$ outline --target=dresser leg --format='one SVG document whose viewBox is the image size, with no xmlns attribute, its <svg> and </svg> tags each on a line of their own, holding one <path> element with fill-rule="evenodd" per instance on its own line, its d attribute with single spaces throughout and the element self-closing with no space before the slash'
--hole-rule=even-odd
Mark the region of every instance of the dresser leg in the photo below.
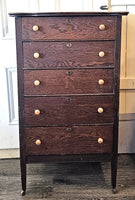
<svg viewBox="0 0 135 200">
<path fill-rule="evenodd" d="M 116 157 L 112 159 L 111 164 L 111 177 L 112 189 L 113 193 L 117 193 L 116 186 L 117 170 L 117 155 Z"/>
<path fill-rule="evenodd" d="M 26 162 L 22 159 L 20 160 L 21 172 L 21 178 L 22 188 L 21 195 L 24 196 L 26 191 Z"/>
</svg>

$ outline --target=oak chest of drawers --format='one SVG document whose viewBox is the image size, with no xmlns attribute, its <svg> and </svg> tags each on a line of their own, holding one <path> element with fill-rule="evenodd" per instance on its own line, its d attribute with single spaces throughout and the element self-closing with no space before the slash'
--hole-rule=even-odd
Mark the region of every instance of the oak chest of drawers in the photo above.
<svg viewBox="0 0 135 200">
<path fill-rule="evenodd" d="M 99 161 L 111 161 L 112 187 L 116 188 L 117 159 L 118 143 L 118 123 L 119 91 L 120 59 L 121 25 L 121 17 L 128 13 L 96 13 L 91 13 L 19 13 L 11 13 L 10 15 L 16 17 L 16 25 L 18 76 L 19 115 L 20 139 L 21 174 L 22 182 L 22 194 L 25 194 L 26 186 L 26 164 L 33 162 L 57 162 L 88 161 L 92 162 Z"/>
</svg>

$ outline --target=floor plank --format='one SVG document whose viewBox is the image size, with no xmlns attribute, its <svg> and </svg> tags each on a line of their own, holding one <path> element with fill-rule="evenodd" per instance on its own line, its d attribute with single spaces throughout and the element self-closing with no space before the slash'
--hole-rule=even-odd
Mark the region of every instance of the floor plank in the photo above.
<svg viewBox="0 0 135 200">
<path fill-rule="evenodd" d="M 20 172 L 20 168 L 19 159 L 8 159 L 0 160 L 0 200 L 39 200 L 43 199 L 50 200 L 135 200 L 135 154 L 129 155 L 119 155 L 118 162 L 118 169 L 117 184 L 118 194 L 112 194 L 110 176 L 110 163 L 74 163 L 58 164 L 54 163 L 44 164 L 31 164 L 27 165 L 27 189 L 26 194 L 23 198 L 20 194 L 21 188 Z"/>
</svg>

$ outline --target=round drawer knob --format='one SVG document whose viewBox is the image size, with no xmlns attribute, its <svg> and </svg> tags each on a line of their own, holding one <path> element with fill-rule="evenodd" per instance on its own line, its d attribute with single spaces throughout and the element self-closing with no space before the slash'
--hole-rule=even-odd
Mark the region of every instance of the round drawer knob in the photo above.
<svg viewBox="0 0 135 200">
<path fill-rule="evenodd" d="M 99 52 L 99 57 L 104 57 L 105 55 L 106 54 L 102 51 Z"/>
<path fill-rule="evenodd" d="M 104 84 L 104 80 L 102 79 L 101 79 L 98 81 L 99 85 L 103 85 Z"/>
<path fill-rule="evenodd" d="M 103 108 L 99 107 L 101 108 L 98 108 L 98 113 L 103 113 Z"/>
<path fill-rule="evenodd" d="M 34 58 L 39 58 L 39 56 L 40 56 L 38 52 L 35 52 L 34 54 Z"/>
<path fill-rule="evenodd" d="M 105 30 L 105 26 L 106 25 L 102 24 L 100 25 L 99 26 L 100 31 L 101 30 Z"/>
<path fill-rule="evenodd" d="M 40 114 L 40 110 L 38 109 L 37 109 L 34 111 L 35 115 L 39 115 Z"/>
<path fill-rule="evenodd" d="M 39 80 L 35 80 L 34 83 L 35 86 L 39 86 L 40 85 L 40 81 Z"/>
<path fill-rule="evenodd" d="M 37 144 L 35 145 L 39 145 L 37 146 L 41 145 L 41 140 L 39 139 L 37 139 L 35 143 Z"/>
<path fill-rule="evenodd" d="M 103 143 L 103 138 L 98 138 L 98 142 L 99 144 Z"/>
<path fill-rule="evenodd" d="M 39 29 L 40 28 L 36 25 L 35 25 L 32 27 L 33 31 L 38 31 Z"/>
</svg>

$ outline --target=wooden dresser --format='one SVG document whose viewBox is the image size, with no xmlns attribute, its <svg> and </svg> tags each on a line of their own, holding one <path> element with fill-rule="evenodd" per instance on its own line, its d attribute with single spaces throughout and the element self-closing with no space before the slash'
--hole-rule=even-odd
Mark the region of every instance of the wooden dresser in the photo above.
<svg viewBox="0 0 135 200">
<path fill-rule="evenodd" d="M 73 162 L 71 161 L 82 162 L 86 161 L 94 162 L 111 161 L 112 187 L 115 192 L 116 184 L 117 162 L 118 140 L 118 121 L 119 99 L 120 56 L 121 38 L 121 21 L 122 15 L 127 15 L 127 12 L 112 13 L 102 12 L 92 12 L 90 13 L 11 13 L 10 16 L 15 16 L 16 23 L 17 59 L 18 81 L 19 111 L 20 143 L 21 172 L 22 184 L 22 195 L 24 195 L 26 190 L 26 164 L 34 162 Z"/>
</svg>

